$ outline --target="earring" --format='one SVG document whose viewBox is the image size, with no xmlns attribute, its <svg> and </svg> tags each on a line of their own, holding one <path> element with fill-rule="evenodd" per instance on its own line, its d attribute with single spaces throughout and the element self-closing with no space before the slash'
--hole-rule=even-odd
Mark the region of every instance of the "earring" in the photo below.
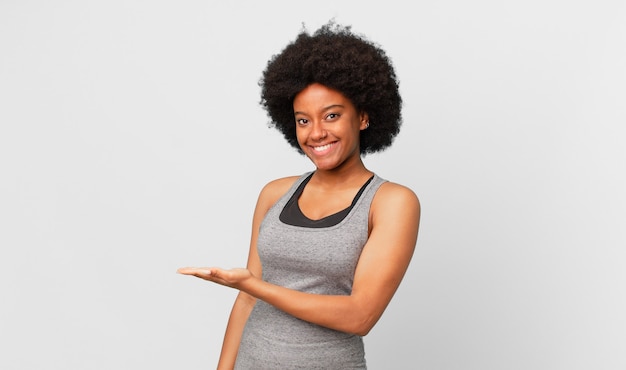
<svg viewBox="0 0 626 370">
<path fill-rule="evenodd" d="M 370 124 L 370 123 L 368 120 L 366 123 L 365 129 L 369 128 Z"/>
</svg>

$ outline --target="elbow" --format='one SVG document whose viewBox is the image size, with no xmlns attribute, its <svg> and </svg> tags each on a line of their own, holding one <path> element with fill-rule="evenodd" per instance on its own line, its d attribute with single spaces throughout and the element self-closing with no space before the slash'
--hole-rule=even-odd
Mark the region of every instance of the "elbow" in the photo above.
<svg viewBox="0 0 626 370">
<path fill-rule="evenodd" d="M 345 331 L 362 337 L 367 335 L 374 327 L 382 315 L 383 311 L 371 304 L 367 304 L 369 300 L 358 300 L 355 305 L 352 306 L 350 310 L 346 321 L 347 327 Z"/>
<path fill-rule="evenodd" d="M 358 335 L 362 337 L 366 336 L 370 331 L 372 327 L 366 327 L 368 328 L 363 328 L 354 333 L 354 334 Z"/>
<path fill-rule="evenodd" d="M 353 321 L 350 329 L 350 333 L 355 334 L 361 336 L 365 336 L 369 333 L 376 323 L 377 319 L 371 316 L 367 315 L 366 316 Z"/>
</svg>

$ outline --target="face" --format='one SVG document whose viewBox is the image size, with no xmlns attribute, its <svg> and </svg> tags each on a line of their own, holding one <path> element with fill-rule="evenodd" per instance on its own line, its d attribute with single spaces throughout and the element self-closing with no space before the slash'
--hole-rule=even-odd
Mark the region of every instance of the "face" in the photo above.
<svg viewBox="0 0 626 370">
<path fill-rule="evenodd" d="M 366 113 L 358 112 L 350 100 L 337 91 L 317 83 L 310 85 L 297 94 L 293 102 L 294 114 L 296 122 L 296 133 L 298 142 L 302 150 L 311 160 L 319 170 L 333 170 L 360 161 L 359 132 L 367 127 L 368 118 Z"/>
</svg>

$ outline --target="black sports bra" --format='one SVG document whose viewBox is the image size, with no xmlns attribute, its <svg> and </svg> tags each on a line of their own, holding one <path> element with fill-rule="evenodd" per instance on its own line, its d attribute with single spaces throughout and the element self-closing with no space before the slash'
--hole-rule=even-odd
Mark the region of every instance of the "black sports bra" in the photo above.
<svg viewBox="0 0 626 370">
<path fill-rule="evenodd" d="M 349 213 L 355 205 L 361 195 L 374 176 L 370 177 L 355 196 L 350 206 L 336 213 L 317 220 L 310 219 L 303 214 L 298 204 L 298 200 L 302 193 L 304 188 L 311 178 L 313 174 L 312 172 L 298 187 L 281 212 L 279 218 L 283 223 L 295 226 L 314 228 L 319 228 L 330 227 L 339 224 Z"/>
</svg>

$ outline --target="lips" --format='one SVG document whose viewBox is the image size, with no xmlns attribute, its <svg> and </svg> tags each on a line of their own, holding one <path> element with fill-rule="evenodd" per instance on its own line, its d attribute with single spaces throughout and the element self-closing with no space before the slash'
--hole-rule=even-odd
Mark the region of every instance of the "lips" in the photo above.
<svg viewBox="0 0 626 370">
<path fill-rule="evenodd" d="M 331 148 L 331 146 L 335 143 L 330 143 L 320 146 L 312 146 L 312 149 L 316 152 L 322 152 L 327 150 Z"/>
</svg>

